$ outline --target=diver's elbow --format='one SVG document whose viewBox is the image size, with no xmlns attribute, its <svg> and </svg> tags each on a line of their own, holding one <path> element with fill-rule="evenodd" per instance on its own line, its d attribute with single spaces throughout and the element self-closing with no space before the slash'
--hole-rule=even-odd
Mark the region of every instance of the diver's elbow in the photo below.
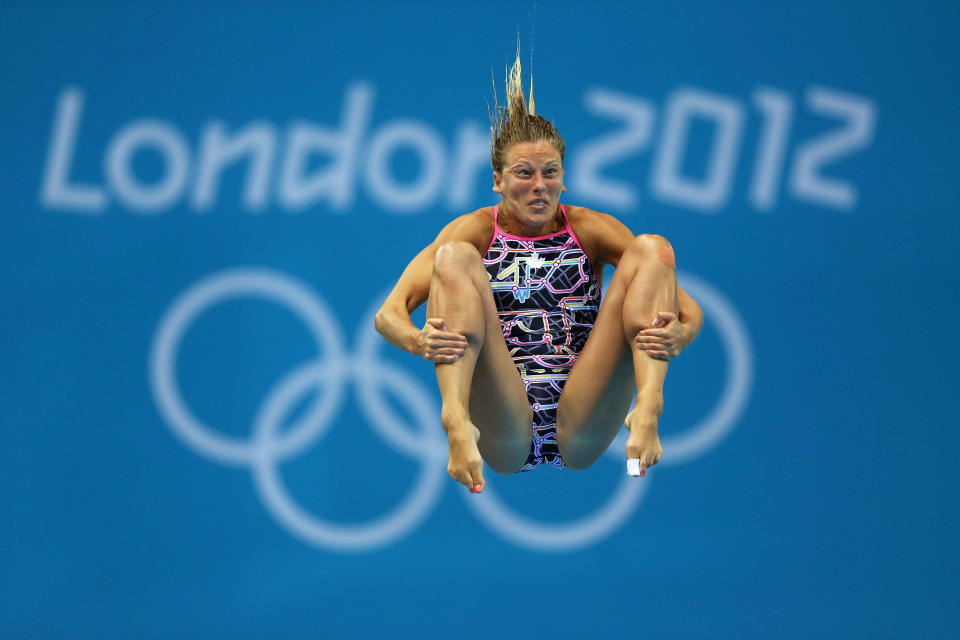
<svg viewBox="0 0 960 640">
<path fill-rule="evenodd" d="M 382 306 L 376 313 L 374 317 L 374 326 L 376 330 L 379 334 L 384 335 L 385 312 Z"/>
</svg>

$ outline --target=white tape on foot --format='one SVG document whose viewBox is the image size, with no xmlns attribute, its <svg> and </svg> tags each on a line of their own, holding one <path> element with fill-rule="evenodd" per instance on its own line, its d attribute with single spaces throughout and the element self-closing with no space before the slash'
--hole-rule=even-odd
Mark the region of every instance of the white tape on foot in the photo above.
<svg viewBox="0 0 960 640">
<path fill-rule="evenodd" d="M 627 471 L 628 475 L 638 477 L 641 475 L 640 464 L 640 459 L 627 459 Z"/>
</svg>

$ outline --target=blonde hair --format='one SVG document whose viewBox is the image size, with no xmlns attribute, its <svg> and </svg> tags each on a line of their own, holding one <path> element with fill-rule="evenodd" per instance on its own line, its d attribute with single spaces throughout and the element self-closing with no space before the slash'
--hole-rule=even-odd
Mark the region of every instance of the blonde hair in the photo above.
<svg viewBox="0 0 960 640">
<path fill-rule="evenodd" d="M 516 58 L 506 75 L 506 106 L 498 105 L 496 95 L 496 85 L 494 81 L 494 107 L 490 113 L 491 127 L 491 165 L 496 172 L 502 173 L 506 151 L 516 143 L 547 141 L 555 147 L 563 161 L 565 150 L 565 143 L 552 123 L 541 116 L 534 115 L 535 107 L 533 92 L 533 81 L 531 75 L 529 95 L 529 110 L 523 94 L 519 41 Z"/>
</svg>

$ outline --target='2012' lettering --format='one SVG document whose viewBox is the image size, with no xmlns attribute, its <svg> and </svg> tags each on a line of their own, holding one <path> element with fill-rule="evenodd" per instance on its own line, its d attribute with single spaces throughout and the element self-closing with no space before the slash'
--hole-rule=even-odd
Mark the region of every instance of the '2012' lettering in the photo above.
<svg viewBox="0 0 960 640">
<path fill-rule="evenodd" d="M 653 158 L 649 189 L 656 200 L 707 212 L 718 211 L 729 203 L 743 136 L 745 110 L 735 98 L 684 86 L 670 93 L 666 102 L 662 131 Z M 797 199 L 840 210 L 852 210 L 857 204 L 856 186 L 825 174 L 826 167 L 870 145 L 876 122 L 876 108 L 867 98 L 821 87 L 812 87 L 805 93 L 805 106 L 815 115 L 838 120 L 840 124 L 813 138 L 799 143 L 793 155 L 786 181 L 790 194 Z M 568 173 L 573 191 L 598 205 L 624 210 L 636 209 L 640 197 L 634 184 L 602 176 L 602 170 L 650 148 L 657 111 L 650 100 L 597 87 L 585 94 L 585 105 L 591 113 L 625 122 L 625 126 L 578 148 Z M 761 87 L 752 92 L 752 100 L 762 119 L 753 170 L 749 180 L 748 202 L 759 211 L 769 211 L 777 204 L 795 111 L 793 98 L 777 88 Z M 697 118 L 714 125 L 702 176 L 685 175 L 683 168 L 692 125 Z"/>
<path fill-rule="evenodd" d="M 41 204 L 50 209 L 100 214 L 114 201 L 129 210 L 147 214 L 167 211 L 183 202 L 197 212 L 208 211 L 217 204 L 222 173 L 235 164 L 247 165 L 240 207 L 252 213 L 263 209 L 272 201 L 283 210 L 296 211 L 323 204 L 331 211 L 347 211 L 354 205 L 359 184 L 387 212 L 401 214 L 422 212 L 444 200 L 448 209 L 462 211 L 473 205 L 490 184 L 489 139 L 480 123 L 462 121 L 450 145 L 428 122 L 403 117 L 372 127 L 371 116 L 375 91 L 370 83 L 357 82 L 346 87 L 339 124 L 331 126 L 298 119 L 283 131 L 273 123 L 260 119 L 235 129 L 218 119 L 207 121 L 195 146 L 174 123 L 154 118 L 130 121 L 112 136 L 105 148 L 102 183 L 81 183 L 71 176 L 81 125 L 84 92 L 75 86 L 62 91 L 56 110 L 40 194 Z M 655 130 L 657 112 L 652 101 L 605 88 L 590 88 L 583 97 L 587 112 L 623 123 L 621 127 L 579 145 L 569 153 L 567 179 L 573 200 L 625 214 L 638 207 L 640 187 L 637 180 L 618 180 L 602 173 L 656 145 L 649 174 L 649 191 L 654 200 L 707 213 L 717 212 L 730 202 L 748 114 L 738 99 L 692 87 L 678 87 L 667 96 L 658 137 Z M 870 145 L 875 127 L 876 109 L 868 98 L 816 86 L 806 90 L 804 105 L 812 115 L 840 122 L 819 135 L 798 143 L 791 158 L 787 158 L 795 112 L 794 98 L 780 89 L 759 86 L 752 94 L 752 102 L 761 119 L 746 199 L 758 211 L 772 211 L 785 184 L 792 198 L 844 211 L 855 209 L 858 195 L 854 184 L 825 174 L 828 166 Z M 685 170 L 696 121 L 712 125 L 702 171 Z M 133 170 L 133 157 L 144 150 L 153 151 L 162 161 L 161 179 L 146 184 Z M 419 168 L 414 179 L 401 180 L 392 173 L 392 158 L 401 151 L 412 153 Z"/>
</svg>

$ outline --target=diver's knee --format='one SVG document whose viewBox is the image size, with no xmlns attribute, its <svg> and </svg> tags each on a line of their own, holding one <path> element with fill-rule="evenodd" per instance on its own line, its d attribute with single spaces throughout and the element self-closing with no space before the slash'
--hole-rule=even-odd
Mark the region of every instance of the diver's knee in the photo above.
<svg viewBox="0 0 960 640">
<path fill-rule="evenodd" d="M 632 240 L 626 252 L 626 256 L 642 262 L 649 262 L 662 264 L 671 269 L 675 269 L 676 265 L 674 252 L 670 243 L 664 236 L 657 234 L 640 234 Z"/>
<path fill-rule="evenodd" d="M 476 247 L 466 241 L 453 241 L 438 246 L 433 266 L 434 274 L 443 275 L 460 275 L 482 263 L 481 257 Z"/>
</svg>

